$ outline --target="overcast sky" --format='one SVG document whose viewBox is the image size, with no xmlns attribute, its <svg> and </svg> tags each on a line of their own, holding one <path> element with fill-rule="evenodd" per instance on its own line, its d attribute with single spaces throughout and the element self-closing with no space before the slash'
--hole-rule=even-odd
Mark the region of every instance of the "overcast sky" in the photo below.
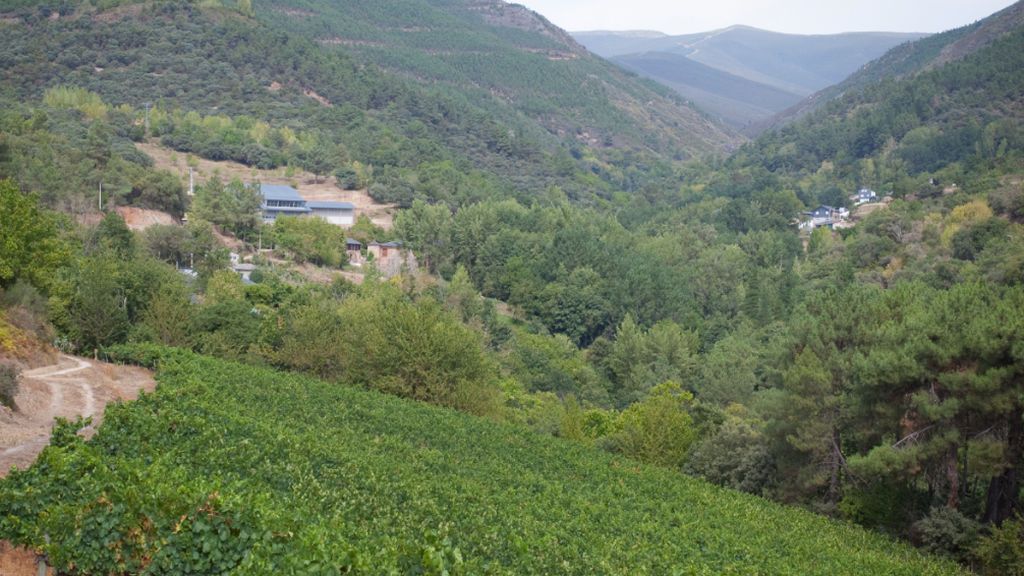
<svg viewBox="0 0 1024 576">
<path fill-rule="evenodd" d="M 673 34 L 702 32 L 739 24 L 787 33 L 818 34 L 858 31 L 938 32 L 971 23 L 1012 4 L 1012 0 L 682 0 L 511 0 L 525 5 L 545 16 L 555 24 L 570 31 L 591 30 L 655 30 Z"/>
</svg>

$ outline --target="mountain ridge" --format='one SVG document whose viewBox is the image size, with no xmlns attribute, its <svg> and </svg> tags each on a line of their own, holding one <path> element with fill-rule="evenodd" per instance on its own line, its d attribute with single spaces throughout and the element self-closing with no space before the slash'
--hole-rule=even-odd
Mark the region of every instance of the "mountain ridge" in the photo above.
<svg viewBox="0 0 1024 576">
<path fill-rule="evenodd" d="M 892 47 L 922 36 L 916 33 L 884 32 L 853 32 L 837 34 L 811 35 L 784 34 L 742 25 L 700 33 L 680 35 L 588 32 L 575 32 L 576 39 L 590 50 L 617 63 L 629 62 L 630 70 L 672 87 L 699 107 L 721 116 L 724 122 L 750 135 L 755 134 L 764 121 L 813 94 L 845 79 L 869 61 L 881 56 Z M 649 55 L 654 53 L 671 54 L 756 84 L 756 90 L 772 89 L 795 95 L 792 99 L 777 101 L 774 105 L 752 108 L 736 105 L 734 92 L 718 92 L 699 77 L 688 80 L 682 77 L 689 69 L 678 58 L 679 70 L 664 67 L 664 59 L 652 63 Z M 643 54 L 650 66 L 637 59 Z"/>
<path fill-rule="evenodd" d="M 805 100 L 767 120 L 759 129 L 775 129 L 790 123 L 816 110 L 849 92 L 862 89 L 869 85 L 885 79 L 896 79 L 917 74 L 960 60 L 990 45 L 998 39 L 1011 33 L 1024 24 L 1024 2 L 1017 3 L 976 22 L 897 47 L 877 59 L 866 64 L 841 82 L 823 89 L 809 96 Z"/>
<path fill-rule="evenodd" d="M 613 57 L 612 61 L 643 76 L 650 78 L 674 89 L 686 98 L 696 103 L 703 109 L 719 118 L 722 122 L 740 130 L 764 117 L 773 115 L 776 111 L 794 105 L 802 99 L 800 95 L 725 72 L 677 54 L 666 52 L 649 52 L 640 54 Z"/>
<path fill-rule="evenodd" d="M 496 112 L 509 113 L 508 107 L 539 122 L 553 134 L 576 132 L 589 147 L 601 148 L 602 141 L 625 147 L 682 148 L 686 156 L 730 148 L 741 139 L 714 126 L 680 100 L 672 102 L 671 92 L 642 85 L 592 55 L 570 35 L 528 8 L 495 0 L 406 0 L 394 4 L 402 10 L 372 7 L 350 0 L 329 3 L 318 0 L 267 0 L 268 7 L 300 6 L 314 13 L 316 18 L 287 18 L 277 24 L 283 29 L 322 42 L 324 38 L 337 38 L 348 43 L 342 47 L 357 59 L 422 83 L 458 86 L 473 102 Z"/>
<path fill-rule="evenodd" d="M 834 34 L 788 34 L 742 25 L 733 26 L 704 32 L 678 35 L 638 36 L 628 33 L 624 36 L 617 32 L 587 31 L 573 33 L 575 38 L 592 51 L 606 58 L 646 52 L 670 52 L 692 56 L 690 51 L 695 45 L 726 44 L 709 48 L 716 52 L 715 59 L 722 60 L 731 55 L 727 51 L 757 42 L 760 47 L 790 52 L 806 52 L 814 58 L 844 50 L 856 49 L 866 54 L 882 55 L 890 48 L 902 42 L 927 36 L 926 34 L 909 32 L 846 32 Z M 843 67 L 828 72 L 824 78 L 816 77 L 810 83 L 789 78 L 774 78 L 766 83 L 781 88 L 811 93 L 841 80 L 871 59 L 849 58 L 842 61 Z M 735 74 L 736 70 L 710 60 L 707 55 L 697 60 Z M 746 68 L 745 73 L 736 74 L 757 81 L 757 72 L 749 70 L 749 62 L 739 62 L 740 67 Z M 877 47 L 870 44 L 876 41 L 881 42 Z M 848 62 L 861 62 L 851 67 Z M 616 38 L 627 40 L 617 44 Z"/>
<path fill-rule="evenodd" d="M 856 186 L 866 186 L 906 195 L 935 195 L 934 183 L 943 179 L 927 175 L 943 171 L 959 182 L 979 167 L 1010 162 L 1024 141 L 1024 112 L 1020 107 L 1024 46 L 1024 2 L 975 24 L 895 49 L 842 84 L 821 93 L 790 110 L 788 118 L 729 158 L 733 166 L 758 166 L 773 172 L 810 175 L 822 169 Z M 970 35 L 986 40 L 969 42 L 974 51 L 960 50 L 959 60 L 942 63 L 939 59 L 945 48 Z"/>
</svg>

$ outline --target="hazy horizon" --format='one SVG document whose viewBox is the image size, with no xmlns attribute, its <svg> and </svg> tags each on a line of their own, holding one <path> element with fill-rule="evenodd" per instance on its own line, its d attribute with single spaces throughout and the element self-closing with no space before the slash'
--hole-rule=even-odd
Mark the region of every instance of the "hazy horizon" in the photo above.
<svg viewBox="0 0 1024 576">
<path fill-rule="evenodd" d="M 778 32 L 796 34 L 834 34 L 850 32 L 936 33 L 969 24 L 1014 4 L 1013 0 L 976 0 L 966 3 L 961 0 L 864 0 L 858 4 L 833 0 L 778 0 L 770 4 L 748 0 L 719 0 L 713 3 L 687 1 L 639 0 L 514 0 L 541 14 L 561 28 L 572 31 L 655 31 L 673 35 L 703 32 L 740 25 Z"/>
</svg>

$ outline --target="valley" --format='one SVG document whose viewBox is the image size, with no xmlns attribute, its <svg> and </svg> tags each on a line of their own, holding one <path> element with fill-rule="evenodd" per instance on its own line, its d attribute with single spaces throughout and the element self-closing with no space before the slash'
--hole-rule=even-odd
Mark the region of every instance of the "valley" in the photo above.
<svg viewBox="0 0 1024 576">
<path fill-rule="evenodd" d="M 790 35 L 740 25 L 682 37 L 650 32 L 567 33 L 539 12 L 498 0 L 66 0 L 13 0 L 0 7 L 0 460 L 0 570 L 33 570 L 37 555 L 56 573 L 96 576 L 111 574 L 1019 574 L 1024 561 L 1022 504 L 1024 445 L 1024 1 L 947 32 Z"/>
<path fill-rule="evenodd" d="M 666 85 L 725 123 L 749 135 L 757 136 L 766 120 L 800 103 L 806 97 L 840 82 L 866 64 L 898 46 L 925 37 L 915 33 L 852 33 L 832 35 L 789 35 L 742 26 L 704 33 L 676 36 L 655 32 L 639 33 L 633 32 L 595 31 L 574 32 L 574 37 L 592 51 L 632 71 Z"/>
</svg>

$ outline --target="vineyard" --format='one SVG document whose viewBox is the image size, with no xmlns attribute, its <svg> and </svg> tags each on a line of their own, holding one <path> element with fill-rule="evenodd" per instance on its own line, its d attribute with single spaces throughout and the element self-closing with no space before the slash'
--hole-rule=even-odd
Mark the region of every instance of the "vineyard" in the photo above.
<svg viewBox="0 0 1024 576">
<path fill-rule="evenodd" d="M 74 574 L 769 574 L 957 574 L 959 569 L 867 531 L 695 481 L 671 471 L 646 466 L 578 444 L 438 408 L 306 378 L 160 348 L 130 347 L 113 350 L 113 359 L 157 367 L 159 388 L 134 403 L 110 406 L 99 432 L 87 443 L 75 435 L 76 423 L 65 423 L 55 430 L 52 443 L 30 470 L 12 473 L 0 486 L 0 538 L 43 550 L 57 569 Z"/>
</svg>

